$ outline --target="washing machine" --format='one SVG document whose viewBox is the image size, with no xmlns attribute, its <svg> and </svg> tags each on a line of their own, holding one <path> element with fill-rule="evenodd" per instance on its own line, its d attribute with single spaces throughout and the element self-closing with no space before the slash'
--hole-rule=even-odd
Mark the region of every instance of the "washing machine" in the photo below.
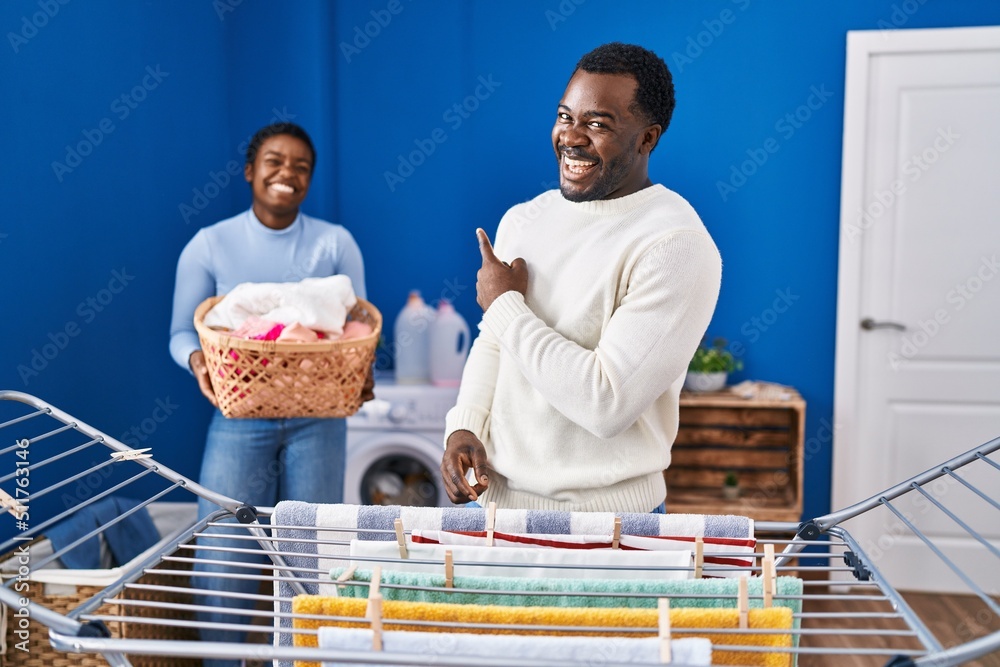
<svg viewBox="0 0 1000 667">
<path fill-rule="evenodd" d="M 350 504 L 403 505 L 411 506 L 453 506 L 442 487 L 440 476 L 446 412 L 456 404 L 458 388 L 427 385 L 397 385 L 391 377 L 377 377 L 374 393 L 376 398 L 363 404 L 359 412 L 348 418 L 347 455 L 344 502 Z"/>
</svg>

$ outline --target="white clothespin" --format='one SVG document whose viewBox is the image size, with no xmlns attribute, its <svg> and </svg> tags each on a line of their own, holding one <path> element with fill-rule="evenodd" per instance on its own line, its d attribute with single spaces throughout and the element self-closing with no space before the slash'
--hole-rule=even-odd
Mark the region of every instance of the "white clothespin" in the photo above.
<svg viewBox="0 0 1000 667">
<path fill-rule="evenodd" d="M 400 559 L 408 559 L 408 551 L 406 545 L 402 522 L 398 517 L 394 521 L 394 527 L 399 548 Z"/>
<path fill-rule="evenodd" d="M 454 568 L 453 553 L 450 549 L 445 551 L 445 588 L 454 588 Z"/>
<path fill-rule="evenodd" d="M 144 448 L 142 449 L 133 449 L 122 451 L 115 451 L 110 454 L 111 458 L 116 461 L 122 461 L 144 459 L 151 458 L 151 454 L 145 453 L 151 451 L 151 448 Z"/>
<path fill-rule="evenodd" d="M 664 664 L 668 664 L 672 662 L 671 647 L 671 637 L 670 608 L 669 599 L 661 597 L 658 601 L 658 634 L 660 642 L 660 662 Z"/>
<path fill-rule="evenodd" d="M 0 489 L 0 505 L 15 517 L 16 519 L 21 520 L 24 515 L 28 510 L 28 508 L 19 503 L 15 498 L 2 489 Z"/>
<path fill-rule="evenodd" d="M 748 577 L 741 575 L 738 579 L 738 602 L 737 606 L 739 615 L 739 629 L 748 629 L 749 600 L 748 587 Z"/>
<path fill-rule="evenodd" d="M 776 593 L 776 580 L 775 553 L 773 544 L 769 543 L 764 545 L 764 557 L 762 563 L 762 575 L 763 605 L 766 609 L 772 607 L 773 603 L 773 597 Z"/>
<path fill-rule="evenodd" d="M 621 517 L 616 516 L 614 520 L 614 529 L 612 543 L 612 549 L 619 549 L 621 534 L 621 528 L 622 524 Z"/>
<path fill-rule="evenodd" d="M 496 515 L 496 503 L 491 501 L 488 505 L 486 520 L 486 545 L 491 547 L 494 546 L 494 531 Z"/>
<path fill-rule="evenodd" d="M 381 566 L 376 566 L 373 570 L 368 599 L 368 604 L 366 610 L 366 617 L 370 622 L 373 635 L 372 651 L 383 651 L 382 636 L 382 607 L 383 597 L 379 590 L 381 574 Z"/>
<path fill-rule="evenodd" d="M 695 552 L 694 556 L 695 560 L 694 577 L 696 579 L 701 579 L 703 575 L 704 559 L 704 542 L 703 537 L 697 536 L 695 539 Z"/>
</svg>

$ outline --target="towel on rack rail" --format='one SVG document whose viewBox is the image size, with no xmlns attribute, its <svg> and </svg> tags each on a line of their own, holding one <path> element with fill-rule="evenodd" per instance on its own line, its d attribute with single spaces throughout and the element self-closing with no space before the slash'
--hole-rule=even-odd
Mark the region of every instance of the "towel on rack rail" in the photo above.
<svg viewBox="0 0 1000 667">
<path fill-rule="evenodd" d="M 316 504 L 297 501 L 283 501 L 276 504 L 271 525 L 287 527 L 275 529 L 276 545 L 286 556 L 289 566 L 326 569 L 347 565 L 350 540 L 357 538 L 368 540 L 395 540 L 394 519 L 401 518 L 405 530 L 419 529 L 459 531 L 476 531 L 485 529 L 486 513 L 484 509 Z M 754 520 L 742 516 L 669 514 L 665 515 L 622 513 L 622 535 L 657 535 L 717 537 L 752 539 L 754 535 Z M 533 510 L 501 510 L 496 511 L 495 529 L 504 533 L 589 534 L 611 532 L 616 514 Z M 275 644 L 287 645 L 291 642 L 288 633 L 279 631 L 290 626 L 288 617 L 277 614 Z M 331 585 L 304 581 L 306 592 L 316 594 L 336 594 Z M 277 597 L 289 599 L 295 594 L 287 582 L 275 581 Z M 278 600 L 275 611 L 287 614 L 290 610 L 288 603 Z M 289 539 L 313 540 L 304 542 L 283 542 Z M 287 667 L 290 663 L 281 660 L 280 667 Z"/>
<path fill-rule="evenodd" d="M 413 630 L 416 626 L 391 621 L 432 621 L 442 625 L 421 625 L 419 630 L 427 632 L 455 632 L 496 635 L 635 636 L 615 629 L 649 628 L 652 634 L 658 629 L 658 611 L 653 609 L 520 607 L 506 607 L 385 601 L 382 606 L 384 631 Z M 713 645 L 713 660 L 720 665 L 762 665 L 766 667 L 788 667 L 791 663 L 791 653 L 780 650 L 791 648 L 792 613 L 787 607 L 774 607 L 767 609 L 750 609 L 748 616 L 749 633 L 739 631 L 739 612 L 734 609 L 707 609 L 685 608 L 669 610 L 672 635 L 696 636 L 709 639 Z M 366 628 L 365 615 L 367 600 L 301 595 L 292 600 L 293 626 L 299 630 L 315 631 L 324 626 Z M 296 646 L 317 647 L 317 634 L 296 632 L 293 639 Z M 720 650 L 720 646 L 750 646 L 778 649 L 764 652 L 732 650 Z M 523 626 L 565 626 L 567 631 L 525 630 Z M 522 626 L 513 629 L 479 628 L 477 624 Z M 296 661 L 296 667 L 319 667 L 318 663 Z M 359 621 L 314 618 L 317 616 L 355 618 Z M 603 628 L 594 631 L 578 628 Z M 761 633 L 756 630 L 776 630 Z"/>
<path fill-rule="evenodd" d="M 640 576 L 651 579 L 685 579 L 691 577 L 691 550 L 654 552 L 613 550 L 579 550 L 527 548 L 424 544 L 408 544 L 408 559 L 400 559 L 398 545 L 394 542 L 377 542 L 353 540 L 351 544 L 351 557 L 370 558 L 386 561 L 383 565 L 383 570 L 418 572 L 442 572 L 446 551 L 452 551 L 456 573 L 465 576 L 486 576 L 625 579 Z M 412 562 L 418 560 L 433 560 L 440 564 L 423 564 Z M 372 561 L 359 561 L 358 566 L 372 566 Z M 500 567 L 498 563 L 511 563 Z M 619 567 L 635 569 L 613 569 Z M 614 566 L 611 570 L 604 566 Z"/>
<path fill-rule="evenodd" d="M 613 660 L 617 663 L 660 665 L 660 643 L 657 638 L 639 639 L 616 637 L 559 637 L 492 635 L 473 635 L 457 633 L 430 633 L 406 631 L 382 632 L 383 653 L 426 656 L 430 662 L 435 656 L 468 657 L 472 663 L 474 658 L 504 656 L 512 660 L 552 660 L 571 661 L 580 664 L 590 664 L 597 660 Z M 318 638 L 319 647 L 347 651 L 370 651 L 373 643 L 372 630 L 332 627 L 320 627 Z M 703 638 L 673 639 L 670 643 L 672 663 L 694 666 L 710 665 L 712 656 L 711 643 Z M 348 667 L 345 663 L 324 660 L 323 667 Z"/>
<path fill-rule="evenodd" d="M 420 573 L 383 569 L 381 577 L 383 599 L 400 601 L 510 606 L 607 607 L 656 608 L 658 597 L 669 597 L 673 608 L 736 608 L 738 581 L 734 579 L 695 579 L 677 580 L 538 578 L 487 576 L 478 577 L 454 576 L 454 588 L 446 588 L 444 573 Z M 777 593 L 774 600 L 776 606 L 788 607 L 795 615 L 802 611 L 803 582 L 798 577 L 777 577 Z M 372 570 L 359 568 L 343 583 L 338 583 L 339 595 L 348 598 L 367 598 Z M 751 608 L 762 608 L 762 579 L 751 576 L 748 580 L 749 603 Z M 336 568 L 330 572 L 331 579 L 336 580 L 344 574 L 347 568 Z M 565 593 L 565 595 L 537 595 L 533 593 Z M 607 595 L 578 595 L 581 593 L 603 593 Z M 469 590 L 475 592 L 454 592 L 457 590 Z M 354 586 L 348 582 L 360 582 Z"/>
<path fill-rule="evenodd" d="M 512 534 L 493 532 L 493 546 L 574 549 L 613 549 L 612 534 L 582 535 L 536 534 Z M 705 556 L 704 561 L 709 567 L 706 576 L 735 577 L 746 573 L 746 571 L 711 569 L 712 565 L 727 567 L 749 568 L 753 566 L 756 540 L 712 537 L 707 537 L 702 539 L 707 552 L 714 554 Z M 688 536 L 647 536 L 621 535 L 619 541 L 619 548 L 623 550 L 643 551 L 691 550 L 696 538 Z M 487 537 L 486 531 L 442 531 L 413 529 L 411 538 L 414 543 L 459 545 L 485 545 Z"/>
</svg>

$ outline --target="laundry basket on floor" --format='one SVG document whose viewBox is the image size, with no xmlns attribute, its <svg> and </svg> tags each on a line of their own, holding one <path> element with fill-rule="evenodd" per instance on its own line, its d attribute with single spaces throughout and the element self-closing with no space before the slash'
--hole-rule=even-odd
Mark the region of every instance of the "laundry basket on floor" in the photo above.
<svg viewBox="0 0 1000 667">
<path fill-rule="evenodd" d="M 362 406 L 361 393 L 373 363 L 382 325 L 382 315 L 374 305 L 360 298 L 347 319 L 367 323 L 372 329 L 372 333 L 360 338 L 309 343 L 251 340 L 234 337 L 204 325 L 204 316 L 223 297 L 210 297 L 195 310 L 194 324 L 199 336 L 218 406 L 226 417 L 253 418 L 345 417 L 355 413 Z"/>
<path fill-rule="evenodd" d="M 135 582 L 135 586 L 108 600 L 94 612 L 115 619 L 133 618 L 133 622 L 109 619 L 105 624 L 113 638 L 128 639 L 197 640 L 199 636 L 194 626 L 194 614 L 182 607 L 192 603 L 191 596 L 176 587 L 178 581 L 187 581 L 190 564 L 169 562 L 159 565 L 159 571 L 176 571 L 174 576 L 146 572 Z M 0 581 L 9 585 L 14 578 L 13 588 L 27 600 L 59 613 L 68 614 L 97 595 L 126 571 L 128 565 L 115 568 L 88 570 L 65 569 L 57 562 L 39 570 L 32 565 L 48 559 L 54 549 L 48 538 L 38 537 L 14 550 L 0 556 Z M 70 654 L 55 650 L 49 640 L 49 628 L 30 616 L 20 618 L 15 609 L 0 606 L 0 630 L 4 641 L 0 645 L 0 667 L 108 667 L 108 662 L 98 654 Z M 162 536 L 195 517 L 195 503 L 168 503 L 149 504 L 150 515 Z M 199 667 L 198 659 L 144 655 L 131 657 L 132 667 Z M 151 603 L 145 607 L 124 606 L 120 601 L 143 599 Z M 26 575 L 19 569 L 26 562 Z"/>
</svg>

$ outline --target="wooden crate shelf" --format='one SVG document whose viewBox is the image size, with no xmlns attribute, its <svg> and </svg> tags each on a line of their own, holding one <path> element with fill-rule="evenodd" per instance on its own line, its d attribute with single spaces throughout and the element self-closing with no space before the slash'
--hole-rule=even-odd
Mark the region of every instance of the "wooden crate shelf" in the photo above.
<svg viewBox="0 0 1000 667">
<path fill-rule="evenodd" d="M 697 394 L 682 392 L 680 400 L 680 428 L 672 450 L 671 466 L 664 473 L 668 491 L 666 501 L 667 511 L 672 513 L 739 514 L 763 521 L 800 521 L 802 511 L 802 491 L 805 402 L 797 392 L 790 390 L 789 400 L 745 399 L 727 391 Z M 722 497 L 722 485 L 729 470 L 735 471 L 739 477 L 741 493 L 739 498 L 731 500 Z"/>
</svg>

